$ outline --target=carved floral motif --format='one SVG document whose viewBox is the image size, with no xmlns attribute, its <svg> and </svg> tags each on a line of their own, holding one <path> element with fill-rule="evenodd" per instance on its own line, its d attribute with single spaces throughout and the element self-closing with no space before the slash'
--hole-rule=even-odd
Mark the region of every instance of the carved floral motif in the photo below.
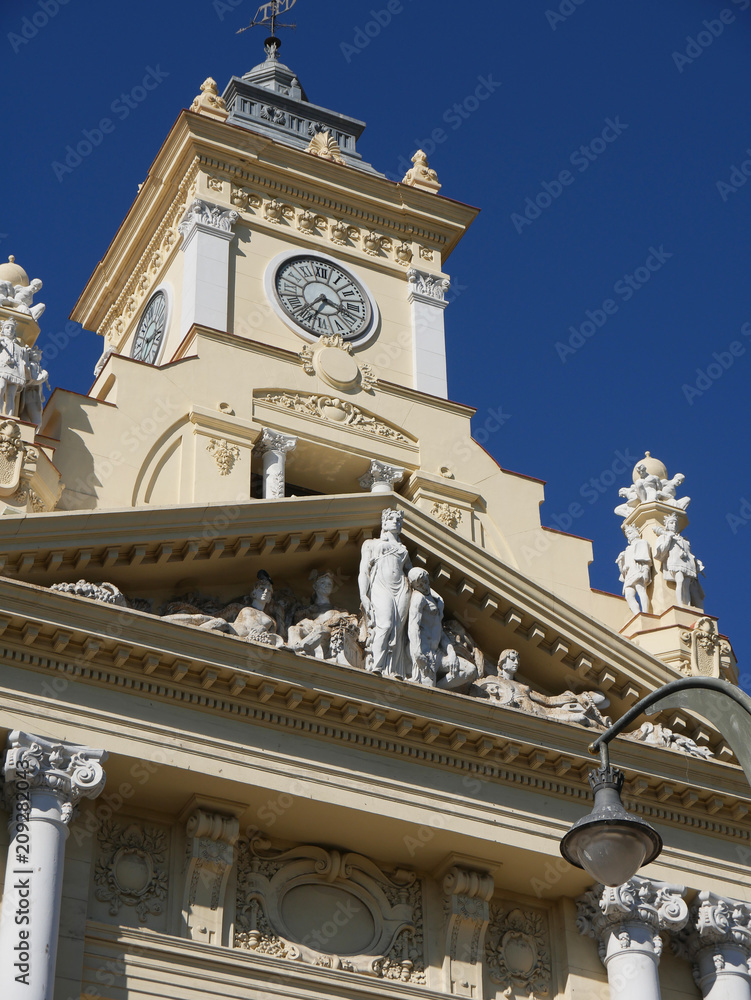
<svg viewBox="0 0 751 1000">
<path fill-rule="evenodd" d="M 552 977 L 549 932 L 545 915 L 539 910 L 523 910 L 517 907 L 493 906 L 486 939 L 485 955 L 490 979 L 506 990 L 525 990 L 530 997 L 546 997 L 550 995 Z"/>
<path fill-rule="evenodd" d="M 330 226 L 330 237 L 332 242 L 339 245 L 345 245 L 352 241 L 359 240 L 360 236 L 360 230 L 356 227 L 348 225 L 341 220 L 334 220 Z"/>
<path fill-rule="evenodd" d="M 297 217 L 297 226 L 298 230 L 304 233 L 312 235 L 320 235 L 319 230 L 326 226 L 327 219 L 321 215 L 317 215 L 308 209 L 304 209 Z"/>
<path fill-rule="evenodd" d="M 98 887 L 95 893 L 97 900 L 110 903 L 109 914 L 116 917 L 123 905 L 134 907 L 141 923 L 146 923 L 149 916 L 161 913 L 168 889 L 168 879 L 165 863 L 167 851 L 167 840 L 164 832 L 160 829 L 132 824 L 126 828 L 105 820 L 99 832 L 101 855 L 95 869 L 94 880 Z"/>
<path fill-rule="evenodd" d="M 235 463 L 240 457 L 240 449 L 235 445 L 231 445 L 225 438 L 217 439 L 211 438 L 205 448 L 215 459 L 221 476 L 226 476 L 230 474 L 233 468 Z"/>
<path fill-rule="evenodd" d="M 407 442 L 407 438 L 394 428 L 363 412 L 360 408 L 349 402 L 335 397 L 284 393 L 270 393 L 257 397 L 258 401 L 323 419 L 346 424 L 389 439 Z"/>
<path fill-rule="evenodd" d="M 689 631 L 681 632 L 681 641 L 690 648 L 691 654 L 690 669 L 686 672 L 692 675 L 717 677 L 721 675 L 721 658 L 730 656 L 732 651 L 729 643 L 719 635 L 716 622 L 712 619 L 706 617 L 700 619 Z"/>
<path fill-rule="evenodd" d="M 234 946 L 256 953 L 346 972 L 357 972 L 418 985 L 426 985 L 423 936 L 422 885 L 412 872 L 401 870 L 388 873 L 364 856 L 307 845 L 284 851 L 271 849 L 269 842 L 260 838 L 241 844 L 239 851 Z M 309 886 L 322 902 L 331 894 L 338 902 L 336 913 L 348 912 L 347 921 L 322 919 L 319 912 L 309 914 L 310 927 L 308 931 L 304 911 L 296 911 L 297 935 L 293 940 L 284 923 L 290 919 L 290 908 L 285 909 L 285 895 Z M 336 953 L 337 934 L 344 926 L 348 935 L 357 927 L 360 920 L 355 950 L 343 956 Z"/>
<path fill-rule="evenodd" d="M 259 208 L 262 203 L 262 199 L 254 193 L 244 188 L 233 186 L 230 199 L 233 205 L 242 212 L 248 212 L 252 209 Z"/>
<path fill-rule="evenodd" d="M 462 511 L 444 502 L 443 503 L 435 502 L 431 510 L 431 515 L 452 529 L 456 529 L 462 521 Z"/>
<path fill-rule="evenodd" d="M 294 211 L 291 205 L 285 204 L 275 198 L 265 204 L 264 211 L 264 215 L 267 221 L 276 224 L 280 224 L 285 220 L 294 216 Z"/>
<path fill-rule="evenodd" d="M 443 302 L 446 294 L 450 286 L 450 279 L 444 278 L 423 272 L 411 267 L 407 274 L 407 279 L 411 286 L 410 290 L 413 294 L 417 294 Z"/>
<path fill-rule="evenodd" d="M 225 210 L 218 206 L 213 205 L 200 199 L 194 199 L 187 210 L 185 216 L 178 226 L 178 231 L 185 237 L 194 223 L 206 225 L 221 232 L 231 232 L 232 225 L 238 220 L 239 216 L 235 210 Z"/>
</svg>

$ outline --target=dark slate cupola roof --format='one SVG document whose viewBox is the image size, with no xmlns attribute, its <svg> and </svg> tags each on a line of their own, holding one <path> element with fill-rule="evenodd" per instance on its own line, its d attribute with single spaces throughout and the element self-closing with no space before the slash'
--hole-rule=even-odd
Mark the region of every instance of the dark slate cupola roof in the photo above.
<svg viewBox="0 0 751 1000">
<path fill-rule="evenodd" d="M 377 176 L 384 176 L 363 160 L 355 146 L 365 127 L 364 122 L 310 103 L 295 73 L 287 66 L 279 61 L 277 55 L 281 43 L 278 38 L 270 37 L 265 42 L 266 60 L 256 66 L 241 78 L 233 76 L 222 94 L 229 113 L 227 122 L 265 135 L 304 151 L 316 134 L 328 131 L 338 143 L 342 158 L 347 165 Z"/>
</svg>

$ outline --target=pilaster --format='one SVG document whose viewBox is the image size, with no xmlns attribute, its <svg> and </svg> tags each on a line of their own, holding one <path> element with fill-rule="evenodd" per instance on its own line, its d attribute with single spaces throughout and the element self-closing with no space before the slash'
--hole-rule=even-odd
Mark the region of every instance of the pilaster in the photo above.
<svg viewBox="0 0 751 1000">
<path fill-rule="evenodd" d="M 445 295 L 450 286 L 450 279 L 411 268 L 406 272 L 409 285 L 408 301 L 411 307 L 413 342 L 414 389 L 447 399 L 447 380 L 444 311 L 448 304 Z"/>
<path fill-rule="evenodd" d="M 685 887 L 636 877 L 623 885 L 613 888 L 597 885 L 577 900 L 578 916 L 577 925 L 581 933 L 596 938 L 601 959 L 607 970 L 611 1000 L 660 1000 L 658 969 L 662 948 L 661 931 L 679 931 L 688 922 L 688 908 L 683 898 Z"/>
<path fill-rule="evenodd" d="M 183 238 L 181 249 L 184 255 L 183 268 L 183 290 L 180 326 L 180 341 L 184 338 L 195 323 L 224 332 L 228 330 L 228 320 L 230 244 L 235 237 L 232 227 L 240 216 L 235 210 L 226 210 L 196 198 L 189 207 L 178 229 Z"/>
</svg>

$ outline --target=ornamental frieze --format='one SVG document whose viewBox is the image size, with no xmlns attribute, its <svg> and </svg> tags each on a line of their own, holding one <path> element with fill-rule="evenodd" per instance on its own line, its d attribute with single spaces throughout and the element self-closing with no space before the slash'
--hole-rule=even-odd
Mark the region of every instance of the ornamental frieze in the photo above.
<svg viewBox="0 0 751 1000">
<path fill-rule="evenodd" d="M 395 428 L 367 413 L 351 402 L 330 396 L 284 393 L 266 393 L 255 397 L 257 402 L 293 411 L 327 421 L 351 426 L 378 436 L 405 443 L 410 443 L 408 438 Z"/>
<path fill-rule="evenodd" d="M 325 968 L 358 973 L 422 986 L 427 983 L 424 945 L 422 884 L 414 872 L 401 869 L 387 871 L 365 856 L 306 844 L 283 851 L 271 847 L 268 841 L 258 838 L 240 843 L 238 860 L 234 947 L 261 955 L 291 960 Z"/>
</svg>

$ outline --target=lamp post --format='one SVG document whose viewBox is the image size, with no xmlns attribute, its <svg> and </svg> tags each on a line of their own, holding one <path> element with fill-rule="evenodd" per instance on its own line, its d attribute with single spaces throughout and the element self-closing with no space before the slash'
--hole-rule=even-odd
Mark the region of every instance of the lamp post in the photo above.
<svg viewBox="0 0 751 1000">
<path fill-rule="evenodd" d="M 751 784 L 751 698 L 728 682 L 713 678 L 690 677 L 672 682 L 647 695 L 591 744 L 588 750 L 601 758 L 601 767 L 590 772 L 589 781 L 596 797 L 592 812 L 575 823 L 562 839 L 560 849 L 564 858 L 576 867 L 582 868 L 603 885 L 614 887 L 627 882 L 643 866 L 654 860 L 662 850 L 662 839 L 649 824 L 624 810 L 620 797 L 624 774 L 609 763 L 609 743 L 642 713 L 651 714 L 668 709 L 685 708 L 706 719 L 724 735 Z"/>
</svg>

